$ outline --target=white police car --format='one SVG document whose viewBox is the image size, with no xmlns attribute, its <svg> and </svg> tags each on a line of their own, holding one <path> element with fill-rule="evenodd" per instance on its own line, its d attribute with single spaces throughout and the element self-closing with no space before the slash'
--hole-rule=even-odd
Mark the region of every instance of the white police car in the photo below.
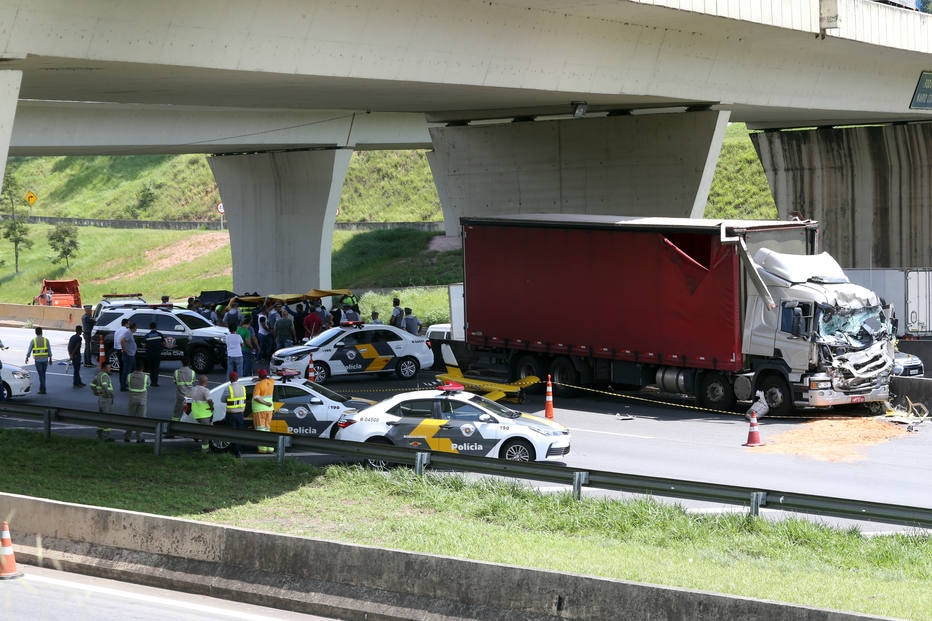
<svg viewBox="0 0 932 621">
<path fill-rule="evenodd" d="M 12 364 L 4 363 L 0 371 L 0 380 L 2 380 L 3 397 L 8 398 L 26 395 L 30 392 L 32 380 L 30 372 Z"/>
<path fill-rule="evenodd" d="M 274 377 L 273 398 L 274 413 L 273 418 L 273 431 L 305 436 L 332 438 L 336 431 L 334 423 L 342 417 L 368 407 L 376 402 L 370 400 L 345 396 L 310 381 L 299 378 Z M 214 388 L 209 392 L 214 403 L 214 413 L 213 420 L 215 424 L 225 424 L 226 414 L 225 400 L 228 394 L 229 381 Z M 254 386 L 259 381 L 258 377 L 240 378 L 239 383 L 245 387 L 246 395 L 246 404 L 245 417 L 251 417 L 251 402 Z M 247 426 L 251 428 L 251 423 L 247 422 Z"/>
<path fill-rule="evenodd" d="M 313 364 L 315 372 L 314 380 L 320 384 L 335 376 L 369 373 L 383 373 L 394 372 L 400 379 L 414 379 L 421 368 L 431 368 L 434 358 L 428 340 L 422 336 L 416 336 L 393 326 L 378 324 L 366 324 L 357 322 L 328 329 L 301 345 L 280 349 L 274 352 L 269 368 L 271 373 L 275 374 L 290 370 L 306 378 L 309 365 Z"/>
<path fill-rule="evenodd" d="M 560 460 L 570 452 L 570 432 L 566 427 L 551 420 L 515 411 L 479 395 L 465 391 L 460 384 L 447 384 L 438 389 L 401 393 L 363 410 L 344 416 L 337 424 L 336 440 L 390 444 L 410 448 L 500 458 L 519 462 Z"/>
</svg>

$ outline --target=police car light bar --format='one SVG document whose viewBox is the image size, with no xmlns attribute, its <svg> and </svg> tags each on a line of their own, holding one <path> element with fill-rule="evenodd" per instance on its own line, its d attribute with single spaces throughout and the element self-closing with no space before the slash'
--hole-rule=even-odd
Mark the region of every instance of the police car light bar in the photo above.
<svg viewBox="0 0 932 621">
<path fill-rule="evenodd" d="M 453 394 L 461 392 L 465 390 L 465 387 L 461 384 L 453 382 L 446 382 L 437 388 L 442 392 L 453 393 Z"/>
</svg>

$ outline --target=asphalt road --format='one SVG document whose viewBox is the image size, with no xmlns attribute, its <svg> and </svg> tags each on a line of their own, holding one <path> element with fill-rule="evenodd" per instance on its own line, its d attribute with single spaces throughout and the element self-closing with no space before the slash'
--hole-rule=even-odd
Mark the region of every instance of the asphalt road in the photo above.
<svg viewBox="0 0 932 621">
<path fill-rule="evenodd" d="M 593 393 L 577 398 L 562 398 L 555 401 L 555 418 L 572 430 L 572 451 L 564 463 L 571 467 L 691 480 L 932 508 L 932 495 L 928 494 L 928 483 L 932 478 L 932 422 L 918 426 L 920 431 L 860 450 L 860 458 L 853 461 L 827 461 L 804 455 L 770 453 L 743 446 L 750 428 L 741 414 L 712 413 L 695 408 L 691 401 L 678 405 L 659 405 L 636 397 L 606 393 Z M 24 402 L 76 408 L 96 409 L 95 399 L 88 388 L 72 389 L 70 375 L 63 364 L 54 363 L 48 375 L 48 394 L 25 397 Z M 417 382 L 403 382 L 393 378 L 384 379 L 369 375 L 330 381 L 327 386 L 341 393 L 379 400 L 399 391 L 412 390 L 434 378 L 430 371 L 422 371 Z M 149 392 L 149 416 L 169 419 L 174 401 L 174 387 L 169 376 L 178 363 L 163 366 L 161 386 Z M 0 352 L 0 360 L 22 366 L 31 330 L 0 327 L 0 338 L 8 348 Z M 808 422 L 804 417 L 780 419 L 768 417 L 760 421 L 760 434 L 764 441 Z M 54 357 L 63 360 L 69 332 L 48 332 Z M 527 402 L 513 408 L 544 416 L 544 395 L 531 395 Z M 37 426 L 36 422 L 7 419 L 0 421 L 5 426 Z M 93 436 L 93 429 L 75 427 L 58 432 Z M 210 374 L 211 386 L 224 381 L 224 373 L 219 368 Z M 117 393 L 116 412 L 126 407 L 126 393 Z M 334 461 L 327 456 L 303 456 L 308 461 Z M 89 381 L 94 369 L 83 369 L 85 381 Z M 830 445 L 834 438 L 826 437 L 817 441 Z M 702 504 L 682 502 L 688 506 Z"/>
</svg>

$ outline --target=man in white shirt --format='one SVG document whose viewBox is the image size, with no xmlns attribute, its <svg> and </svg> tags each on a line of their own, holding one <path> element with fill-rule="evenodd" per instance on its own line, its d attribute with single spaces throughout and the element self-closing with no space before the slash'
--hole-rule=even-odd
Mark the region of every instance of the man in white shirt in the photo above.
<svg viewBox="0 0 932 621">
<path fill-rule="evenodd" d="M 227 352 L 227 376 L 234 372 L 239 376 L 243 371 L 243 350 L 244 342 L 242 336 L 236 332 L 237 325 L 228 325 L 228 333 L 225 337 Z"/>
</svg>

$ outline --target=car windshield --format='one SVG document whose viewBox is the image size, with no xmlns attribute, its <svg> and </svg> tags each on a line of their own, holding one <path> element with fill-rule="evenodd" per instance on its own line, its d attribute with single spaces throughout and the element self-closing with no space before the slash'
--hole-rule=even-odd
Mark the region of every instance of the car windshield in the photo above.
<svg viewBox="0 0 932 621">
<path fill-rule="evenodd" d="M 520 417 L 520 413 L 510 409 L 496 402 L 479 395 L 473 395 L 469 400 L 470 402 L 480 406 L 486 410 L 503 417 L 514 419 Z"/>
<path fill-rule="evenodd" d="M 305 344 L 314 347 L 319 347 L 324 345 L 337 336 L 343 333 L 343 330 L 337 327 L 333 327 L 319 334 Z"/>
<path fill-rule="evenodd" d="M 883 309 L 878 306 L 855 308 L 823 308 L 819 314 L 818 331 L 823 338 L 844 341 L 851 345 L 867 346 L 876 339 L 878 335 L 885 332 L 887 324 Z"/>
<path fill-rule="evenodd" d="M 192 312 L 178 312 L 174 315 L 179 318 L 189 329 L 199 329 L 212 326 L 214 325 L 201 316 Z"/>
<path fill-rule="evenodd" d="M 304 380 L 303 385 L 324 397 L 338 402 L 343 403 L 349 400 L 349 397 L 337 393 L 330 389 L 309 380 Z"/>
</svg>

